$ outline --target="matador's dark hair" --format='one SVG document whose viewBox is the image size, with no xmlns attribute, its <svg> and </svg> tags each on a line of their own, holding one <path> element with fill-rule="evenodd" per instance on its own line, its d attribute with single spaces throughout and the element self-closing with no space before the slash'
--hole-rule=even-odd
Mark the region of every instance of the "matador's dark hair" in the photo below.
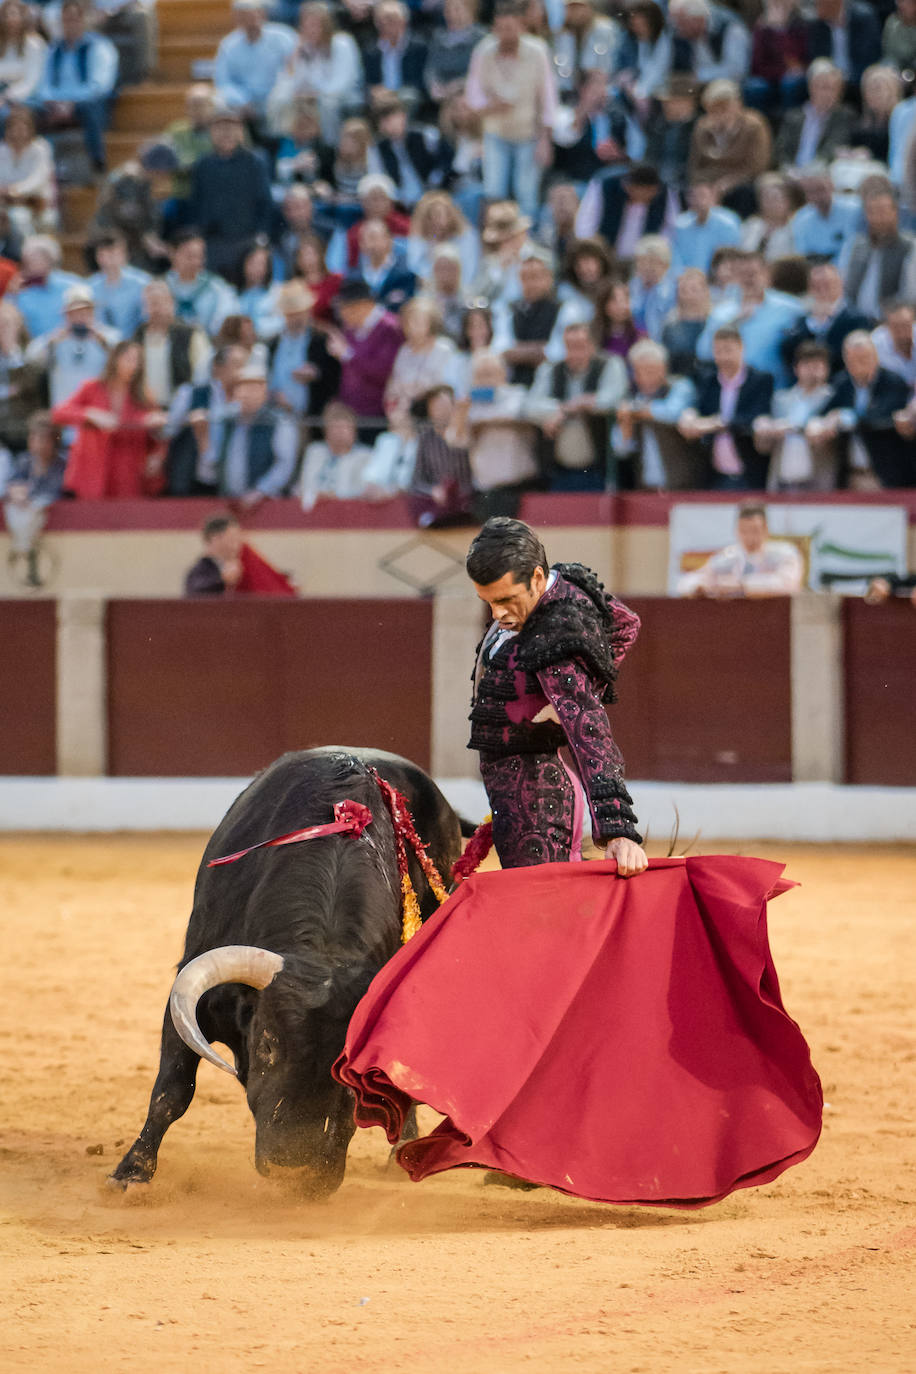
<svg viewBox="0 0 916 1374">
<path fill-rule="evenodd" d="M 509 573 L 518 581 L 529 587 L 535 570 L 539 567 L 547 574 L 549 570 L 546 552 L 539 536 L 523 521 L 507 517 L 490 517 L 470 545 L 466 561 L 466 569 L 472 581 L 481 586 L 486 586 Z"/>
</svg>

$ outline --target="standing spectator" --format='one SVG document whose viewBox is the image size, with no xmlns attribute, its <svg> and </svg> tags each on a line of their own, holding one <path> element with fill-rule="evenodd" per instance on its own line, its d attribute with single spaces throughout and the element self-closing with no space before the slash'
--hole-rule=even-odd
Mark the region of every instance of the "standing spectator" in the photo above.
<svg viewBox="0 0 916 1374">
<path fill-rule="evenodd" d="M 179 164 L 173 182 L 173 194 L 179 201 L 187 201 L 191 192 L 191 175 L 194 164 L 201 158 L 212 151 L 210 124 L 214 107 L 214 90 L 208 83 L 195 83 L 188 88 L 185 99 L 185 116 L 169 124 L 164 132 L 164 138 L 172 149 Z"/>
<path fill-rule="evenodd" d="M 31 28 L 29 7 L 20 0 L 5 0 L 0 9 L 0 113 L 8 115 L 12 107 L 26 102 L 33 96 L 43 73 L 47 48 L 46 42 Z"/>
<path fill-rule="evenodd" d="M 576 234 L 580 239 L 600 235 L 619 258 L 632 258 L 637 242 L 646 234 L 657 234 L 664 231 L 670 218 L 668 192 L 655 168 L 646 163 L 636 163 L 621 176 L 606 174 L 592 179 L 585 191 L 576 220 Z"/>
<path fill-rule="evenodd" d="M 783 119 L 775 144 L 775 161 L 782 167 L 804 167 L 816 159 L 827 163 L 835 157 L 838 149 L 849 144 L 854 123 L 854 114 L 842 102 L 844 90 L 844 77 L 839 67 L 825 56 L 812 61 L 807 74 L 809 100 L 799 108 L 789 110 Z"/>
<path fill-rule="evenodd" d="M 52 152 L 47 140 L 36 136 L 33 116 L 26 106 L 13 108 L 8 114 L 0 148 L 0 198 L 5 203 L 11 224 L 24 236 L 32 233 L 35 228 L 53 228 L 56 224 L 56 184 Z"/>
<path fill-rule="evenodd" d="M 397 320 L 375 301 L 365 279 L 354 275 L 345 280 L 338 293 L 336 305 L 343 329 L 329 331 L 328 351 L 341 362 L 341 378 L 337 399 L 348 406 L 364 421 L 372 421 L 373 425 L 362 425 L 366 433 L 380 424 L 384 411 L 384 393 L 402 338 Z"/>
<path fill-rule="evenodd" d="M 685 439 L 702 442 L 711 463 L 713 488 L 723 490 L 766 489 L 769 455 L 761 455 L 753 444 L 754 421 L 770 412 L 773 393 L 773 377 L 745 363 L 742 337 L 737 328 L 726 326 L 716 329 L 712 341 L 714 368 L 697 382 L 697 402 L 683 413 L 677 427 Z"/>
<path fill-rule="evenodd" d="M 747 252 L 740 259 L 738 265 L 739 298 L 726 298 L 714 307 L 697 346 L 697 357 L 704 361 L 714 356 L 713 340 L 721 326 L 735 325 L 743 342 L 745 359 L 750 366 L 771 374 L 776 379 L 788 378 L 782 352 L 784 341 L 804 312 L 804 306 L 794 298 L 770 289 L 770 274 L 768 266 L 760 254 Z"/>
<path fill-rule="evenodd" d="M 740 85 L 748 75 L 751 45 L 749 33 L 736 14 L 720 6 L 708 4 L 706 0 L 674 0 L 669 9 L 669 20 L 672 30 L 672 66 L 674 71 L 691 73 L 701 85 L 726 79 Z"/>
<path fill-rule="evenodd" d="M 400 0 L 378 0 L 372 13 L 378 36 L 377 42 L 364 50 L 363 59 L 366 85 L 373 105 L 387 94 L 399 95 L 415 107 L 424 96 L 423 82 L 427 58 L 427 47 L 423 41 L 410 34 L 408 26 L 409 10 Z"/>
<path fill-rule="evenodd" d="M 682 195 L 686 187 L 690 148 L 698 118 L 698 104 L 699 88 L 694 78 L 688 75 L 673 73 L 656 96 L 661 106 L 662 119 L 650 119 L 647 126 L 643 159 L 658 170 L 662 183 Z"/>
<path fill-rule="evenodd" d="M 525 251 L 520 264 L 521 299 L 505 309 L 503 327 L 498 329 L 494 349 L 500 352 L 507 367 L 510 382 L 528 387 L 533 382 L 536 370 L 544 360 L 546 347 L 556 323 L 560 306 L 554 292 L 554 277 L 549 258 L 542 249 L 531 247 Z"/>
<path fill-rule="evenodd" d="M 453 343 L 443 336 L 441 318 L 433 302 L 425 297 L 416 297 L 405 304 L 398 314 L 404 341 L 397 353 L 386 388 L 386 400 L 395 399 L 410 404 L 435 387 L 441 385 L 452 385 L 456 378 L 457 352 Z"/>
<path fill-rule="evenodd" d="M 742 231 L 742 248 L 762 254 L 769 262 L 794 254 L 794 236 L 791 222 L 796 205 L 792 188 L 787 178 L 779 173 L 764 173 L 756 182 L 757 213 L 745 221 Z"/>
<path fill-rule="evenodd" d="M 634 486 L 672 490 L 691 489 L 702 485 L 702 477 L 693 458 L 692 450 L 675 427 L 682 413 L 695 402 L 695 390 L 692 382 L 683 377 L 669 375 L 667 350 L 661 345 L 647 338 L 637 343 L 629 353 L 627 360 L 633 379 L 632 393 L 616 406 L 617 423 L 612 438 L 612 450 L 618 463 L 633 454 L 639 467 L 633 481 Z"/>
<path fill-rule="evenodd" d="M 634 271 L 629 283 L 630 299 L 635 324 L 651 338 L 658 341 L 665 320 L 674 305 L 676 287 L 674 277 L 670 272 L 672 257 L 670 245 L 662 236 L 649 234 L 640 239 L 635 246 Z"/>
<path fill-rule="evenodd" d="M 35 412 L 28 421 L 27 450 L 13 458 L 2 496 L 5 522 L 10 538 L 11 558 L 24 557 L 26 561 L 26 585 L 39 588 L 42 584 L 38 559 L 38 541 L 45 524 L 48 509 L 61 496 L 66 464 L 60 452 L 60 432 L 47 412 Z"/>
<path fill-rule="evenodd" d="M 77 284 L 67 289 L 63 300 L 64 322 L 59 328 L 32 341 L 26 352 L 26 360 L 47 369 L 48 390 L 52 406 L 56 406 L 74 393 L 82 384 L 100 376 L 106 367 L 109 351 L 118 340 L 118 333 L 98 323 L 95 318 L 93 295 L 87 284 Z"/>
<path fill-rule="evenodd" d="M 300 419 L 306 416 L 319 416 L 336 393 L 340 378 L 340 363 L 329 354 L 324 335 L 312 327 L 313 294 L 301 280 L 295 280 L 281 285 L 276 298 L 276 305 L 284 320 L 284 324 L 272 347 L 269 379 L 271 403 Z"/>
<path fill-rule="evenodd" d="M 632 346 L 646 336 L 645 331 L 638 327 L 634 319 L 628 282 L 610 279 L 597 293 L 593 326 L 593 332 L 602 352 L 625 360 Z"/>
<path fill-rule="evenodd" d="M 792 221 L 792 237 L 795 251 L 809 257 L 820 255 L 836 263 L 857 232 L 861 219 L 861 204 L 855 196 L 835 194 L 829 171 L 823 164 L 812 164 L 801 173 L 800 183 L 806 202 L 795 214 Z"/>
<path fill-rule="evenodd" d="M 333 309 L 337 294 L 344 278 L 342 274 L 329 272 L 326 264 L 324 243 L 320 236 L 314 233 L 303 235 L 299 242 L 293 262 L 293 276 L 303 280 L 313 296 L 312 317 L 323 324 L 333 321 Z"/>
<path fill-rule="evenodd" d="M 676 375 L 692 376 L 696 367 L 696 350 L 698 341 L 706 325 L 711 309 L 711 299 L 709 285 L 705 272 L 695 267 L 684 270 L 677 279 L 676 306 L 666 321 L 661 334 L 661 342 L 668 354 L 671 370 Z"/>
<path fill-rule="evenodd" d="M 895 193 L 891 184 L 877 177 L 873 184 L 863 186 L 862 200 L 867 230 L 854 239 L 841 259 L 840 268 L 845 280 L 847 302 L 875 322 L 880 318 L 882 301 L 898 297 L 908 300 L 916 300 L 916 237 L 900 231 L 899 210 Z"/>
<path fill-rule="evenodd" d="M 231 515 L 217 515 L 207 519 L 203 526 L 204 555 L 189 569 L 184 582 L 184 595 L 189 596 L 211 596 L 248 594 L 294 596 L 298 594 L 294 585 L 286 575 L 275 569 L 244 540 L 238 521 Z"/>
<path fill-rule="evenodd" d="M 766 0 L 763 13 L 753 28 L 750 75 L 744 86 L 746 104 L 773 117 L 801 103 L 804 98 L 805 76 L 808 54 L 806 25 L 800 16 L 795 0 Z"/>
<path fill-rule="evenodd" d="M 869 321 L 864 315 L 847 307 L 844 300 L 844 284 L 842 276 L 834 264 L 828 261 L 813 264 L 809 277 L 809 296 L 807 313 L 797 321 L 785 338 L 783 350 L 785 360 L 791 364 L 796 356 L 799 345 L 807 341 L 815 341 L 824 345 L 829 351 L 831 377 L 842 367 L 842 350 L 845 339 L 852 331 L 867 329 Z"/>
<path fill-rule="evenodd" d="M 865 331 L 857 331 L 847 337 L 843 349 L 845 371 L 839 374 L 818 418 L 812 419 L 807 426 L 806 435 L 813 444 L 836 443 L 839 450 L 839 485 L 863 489 L 909 487 L 916 485 L 916 460 L 912 440 L 895 430 L 894 417 L 905 409 L 911 392 L 906 382 L 897 374 L 881 367 L 874 343 Z"/>
<path fill-rule="evenodd" d="M 559 491 L 602 490 L 608 484 L 609 418 L 627 391 L 626 369 L 620 358 L 599 356 L 591 333 L 587 325 L 571 324 L 564 331 L 565 357 L 558 363 L 544 362 L 538 369 L 526 409 L 530 418 L 536 422 L 548 442 L 550 490 Z"/>
<path fill-rule="evenodd" d="M 210 126 L 213 152 L 202 157 L 192 168 L 191 218 L 206 239 L 208 267 L 213 271 L 228 277 L 237 269 L 242 245 L 259 234 L 267 234 L 271 227 L 272 201 L 266 168 L 260 157 L 243 147 L 243 127 L 238 111 L 228 106 L 214 109 Z"/>
<path fill-rule="evenodd" d="M 796 594 L 803 586 L 804 565 L 798 549 L 788 540 L 773 540 L 769 538 L 766 510 L 762 505 L 744 505 L 739 510 L 737 520 L 737 541 L 714 555 L 696 572 L 682 575 L 678 588 L 678 595 L 719 598 L 748 597 L 755 598 Z"/>
<path fill-rule="evenodd" d="M 770 131 L 766 121 L 756 110 L 745 109 L 741 102 L 740 89 L 733 80 L 714 80 L 704 91 L 702 102 L 705 114 L 698 120 L 692 136 L 687 175 L 691 183 L 701 178 L 715 178 L 720 197 L 730 207 L 740 214 L 748 214 L 753 207 L 753 181 L 769 167 L 772 147 Z"/>
<path fill-rule="evenodd" d="M 754 423 L 754 442 L 760 452 L 772 454 L 770 484 L 780 490 L 832 490 L 835 484 L 834 464 L 821 462 L 822 449 L 814 450 L 805 434 L 809 420 L 820 414 L 830 394 L 830 353 L 823 345 L 810 341 L 798 345 L 794 361 L 796 383 L 792 388 L 775 391 L 771 415 L 760 415 Z"/>
<path fill-rule="evenodd" d="M 128 498 L 156 494 L 163 486 L 164 447 L 159 437 L 167 418 L 164 412 L 154 407 L 143 386 L 143 358 L 138 343 L 128 340 L 114 345 L 100 378 L 84 382 L 68 399 L 52 408 L 52 419 L 55 424 L 77 426 L 77 435 L 70 452 L 64 483 L 66 490 L 83 499 Z"/>
<path fill-rule="evenodd" d="M 143 373 L 146 387 L 156 405 L 168 409 L 178 389 L 194 381 L 201 381 L 211 357 L 211 349 L 205 333 L 200 328 L 176 319 L 174 300 L 166 282 L 160 279 L 147 282 L 142 293 L 143 319 L 132 335 L 140 345 L 143 353 Z"/>
<path fill-rule="evenodd" d="M 312 510 L 320 497 L 342 500 L 358 499 L 364 494 L 366 471 L 372 456 L 372 450 L 357 441 L 356 415 L 349 407 L 339 402 L 332 402 L 327 407 L 323 416 L 325 437 L 308 445 L 305 452 L 300 489 L 302 508 L 307 511 Z"/>
<path fill-rule="evenodd" d="M 815 0 L 815 17 L 808 20 L 808 52 L 813 59 L 830 58 L 840 70 L 849 88 L 854 92 L 858 86 L 865 68 L 880 60 L 881 30 L 874 8 L 863 0 Z"/>
<path fill-rule="evenodd" d="M 472 355 L 467 421 L 470 429 L 469 458 L 473 484 L 476 493 L 475 514 L 483 519 L 493 515 L 515 513 L 521 495 L 537 480 L 536 431 L 527 413 L 525 388 L 508 385 L 505 365 L 497 353 L 480 350 Z"/>
<path fill-rule="evenodd" d="M 269 5 L 266 0 L 233 0 L 232 10 L 239 25 L 222 39 L 217 50 L 214 69 L 214 82 L 221 102 L 237 112 L 240 118 L 259 128 L 263 125 L 268 98 L 281 71 L 296 47 L 296 36 L 286 25 L 265 22 L 265 15 Z"/>
<path fill-rule="evenodd" d="M 741 222 L 735 212 L 723 208 L 718 204 L 719 196 L 716 179 L 707 176 L 691 182 L 687 195 L 689 209 L 679 214 L 675 222 L 673 238 L 673 259 L 675 272 L 679 273 L 685 268 L 696 268 L 705 273 L 709 272 L 713 255 L 717 249 L 726 246 L 739 246 L 741 238 Z"/>
<path fill-rule="evenodd" d="M 454 248 L 458 254 L 463 280 L 471 281 L 477 269 L 479 257 L 479 239 L 447 192 L 440 190 L 430 190 L 425 193 L 417 204 L 411 219 L 406 254 L 407 266 L 422 279 L 429 279 L 434 259 L 440 247 L 447 245 Z"/>
<path fill-rule="evenodd" d="M 245 508 L 253 508 L 266 498 L 281 496 L 293 480 L 299 448 L 299 437 L 297 424 L 268 405 L 268 376 L 259 364 L 248 363 L 236 374 L 231 403 L 220 428 L 216 457 L 216 484 L 221 495 L 237 497 Z"/>
<path fill-rule="evenodd" d="M 376 106 L 376 118 L 379 135 L 369 160 L 394 182 L 398 202 L 410 210 L 415 208 L 427 189 L 442 186 L 448 178 L 453 151 L 434 128 L 408 129 L 406 104 L 397 97 L 385 96 Z"/>
<path fill-rule="evenodd" d="M 143 320 L 143 292 L 150 279 L 149 274 L 128 265 L 127 245 L 123 236 L 115 232 L 107 232 L 95 237 L 93 245 L 98 270 L 88 281 L 99 321 L 113 329 L 123 338 L 133 335 Z"/>
<path fill-rule="evenodd" d="M 215 335 L 223 321 L 233 310 L 235 303 L 234 294 L 224 280 L 204 270 L 206 255 L 206 244 L 199 230 L 190 226 L 177 232 L 172 241 L 171 250 L 171 267 L 165 278 L 175 302 L 177 315 L 183 322 L 200 326 L 208 335 Z"/>
<path fill-rule="evenodd" d="M 474 47 L 485 35 L 485 30 L 475 22 L 477 14 L 476 0 L 444 0 L 443 9 L 445 27 L 435 29 L 430 40 L 424 79 L 424 84 L 432 100 L 439 103 L 463 92 Z"/>
<path fill-rule="evenodd" d="M 873 331 L 872 340 L 876 349 L 880 366 L 899 375 L 912 387 L 916 387 L 916 310 L 911 302 L 887 301 L 883 308 L 884 323 Z"/>
<path fill-rule="evenodd" d="M 535 220 L 539 209 L 539 186 L 542 167 L 548 166 L 551 156 L 551 134 L 556 112 L 556 87 L 544 44 L 523 33 L 523 20 L 516 0 L 498 0 L 492 32 L 477 45 L 472 56 L 466 90 L 467 105 L 482 114 L 484 131 L 483 173 L 484 193 L 492 201 L 514 195 L 523 213 Z"/>
<path fill-rule="evenodd" d="M 61 37 L 48 48 L 42 76 L 28 103 L 37 111 L 42 129 L 53 130 L 79 125 L 82 129 L 87 153 L 94 170 L 103 171 L 106 163 L 104 137 L 118 75 L 118 54 L 113 44 L 101 35 L 87 31 L 86 16 L 81 0 L 63 0 L 60 12 Z"/>
<path fill-rule="evenodd" d="M 358 239 L 360 251 L 359 264 L 361 275 L 368 285 L 374 299 L 383 305 L 385 309 L 395 312 L 415 294 L 418 282 L 415 274 L 408 269 L 402 255 L 396 253 L 390 231 L 384 221 L 371 219 L 361 222 Z"/>
<path fill-rule="evenodd" d="M 316 98 L 322 140 L 333 147 L 339 133 L 342 115 L 347 106 L 359 106 L 362 102 L 363 72 L 358 48 L 352 36 L 336 29 L 331 8 L 320 0 L 309 0 L 299 11 L 298 42 L 278 74 L 268 101 L 268 108 L 273 127 L 279 131 L 287 126 L 295 99 L 303 94 Z"/>
<path fill-rule="evenodd" d="M 912 70 L 916 64 L 916 0 L 896 0 L 895 11 L 885 21 L 882 33 L 882 59 L 899 71 Z"/>
</svg>

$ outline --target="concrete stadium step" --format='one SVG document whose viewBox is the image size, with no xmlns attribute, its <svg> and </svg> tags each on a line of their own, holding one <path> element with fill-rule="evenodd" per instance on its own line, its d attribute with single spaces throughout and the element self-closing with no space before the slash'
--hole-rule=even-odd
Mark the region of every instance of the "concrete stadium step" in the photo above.
<svg viewBox="0 0 916 1374">
<path fill-rule="evenodd" d="M 179 35 L 212 35 L 211 41 L 214 48 L 221 37 L 228 33 L 233 26 L 231 0 L 159 0 L 156 7 L 160 36 L 166 38 Z"/>
<path fill-rule="evenodd" d="M 61 226 L 65 235 L 80 234 L 85 238 L 85 229 L 94 215 L 98 198 L 98 188 L 94 186 L 66 186 L 59 189 L 59 205 Z"/>
<path fill-rule="evenodd" d="M 61 265 L 64 270 L 80 275 L 85 275 L 88 270 L 84 249 L 86 236 L 84 232 L 67 232 L 57 235 L 62 251 L 62 260 Z"/>
<path fill-rule="evenodd" d="M 112 127 L 115 132 L 147 135 L 161 132 L 170 122 L 183 116 L 185 112 L 186 83 L 156 83 L 148 82 L 126 90 L 121 93 L 115 106 Z"/>
<path fill-rule="evenodd" d="M 212 60 L 215 54 L 218 39 L 205 36 L 184 36 L 164 38 L 160 41 L 157 64 L 157 71 L 160 78 L 165 81 L 187 81 L 193 78 L 193 64 L 202 60 Z"/>
<path fill-rule="evenodd" d="M 140 147 L 149 140 L 150 133 L 142 131 L 111 132 L 106 135 L 106 149 L 109 169 L 114 169 L 130 159 L 135 157 Z"/>
</svg>

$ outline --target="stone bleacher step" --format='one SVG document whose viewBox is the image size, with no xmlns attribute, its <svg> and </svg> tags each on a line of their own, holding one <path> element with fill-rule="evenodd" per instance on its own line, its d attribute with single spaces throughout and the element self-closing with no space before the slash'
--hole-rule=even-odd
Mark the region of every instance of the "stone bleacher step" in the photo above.
<svg viewBox="0 0 916 1374">
<path fill-rule="evenodd" d="M 208 36 L 212 51 L 218 42 L 233 26 L 231 0 L 158 0 L 156 9 L 160 35 L 163 40 L 180 35 Z"/>
<path fill-rule="evenodd" d="M 186 83 L 175 82 L 161 83 L 146 82 L 123 90 L 119 96 L 114 110 L 112 127 L 115 132 L 148 135 L 161 132 L 170 122 L 183 116 L 185 112 Z"/>
<path fill-rule="evenodd" d="M 59 187 L 59 207 L 61 228 L 64 234 L 81 234 L 84 241 L 86 228 L 94 215 L 98 198 L 98 191 L 96 186 L 79 186 L 74 185 Z"/>
<path fill-rule="evenodd" d="M 62 250 L 62 260 L 61 265 L 64 270 L 83 276 L 87 274 L 88 268 L 84 250 L 86 239 L 85 231 L 79 232 L 64 232 L 57 235 Z"/>
<path fill-rule="evenodd" d="M 214 58 L 216 46 L 214 39 L 203 36 L 165 38 L 160 41 L 156 72 L 163 81 L 188 81 L 194 78 L 194 65 L 203 62 L 210 62 Z"/>
</svg>

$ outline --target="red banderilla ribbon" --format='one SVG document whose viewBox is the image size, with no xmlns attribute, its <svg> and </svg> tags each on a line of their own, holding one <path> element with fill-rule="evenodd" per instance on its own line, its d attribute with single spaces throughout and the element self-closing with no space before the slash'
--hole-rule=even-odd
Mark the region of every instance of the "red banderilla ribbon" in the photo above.
<svg viewBox="0 0 916 1374">
<path fill-rule="evenodd" d="M 318 825 L 295 831 L 208 862 L 208 868 L 229 864 L 258 849 L 269 847 L 277 847 L 340 833 L 352 833 L 356 838 L 360 836 L 373 819 L 371 810 L 362 804 L 351 800 L 346 800 L 333 805 L 334 822 L 323 825 Z"/>
</svg>

